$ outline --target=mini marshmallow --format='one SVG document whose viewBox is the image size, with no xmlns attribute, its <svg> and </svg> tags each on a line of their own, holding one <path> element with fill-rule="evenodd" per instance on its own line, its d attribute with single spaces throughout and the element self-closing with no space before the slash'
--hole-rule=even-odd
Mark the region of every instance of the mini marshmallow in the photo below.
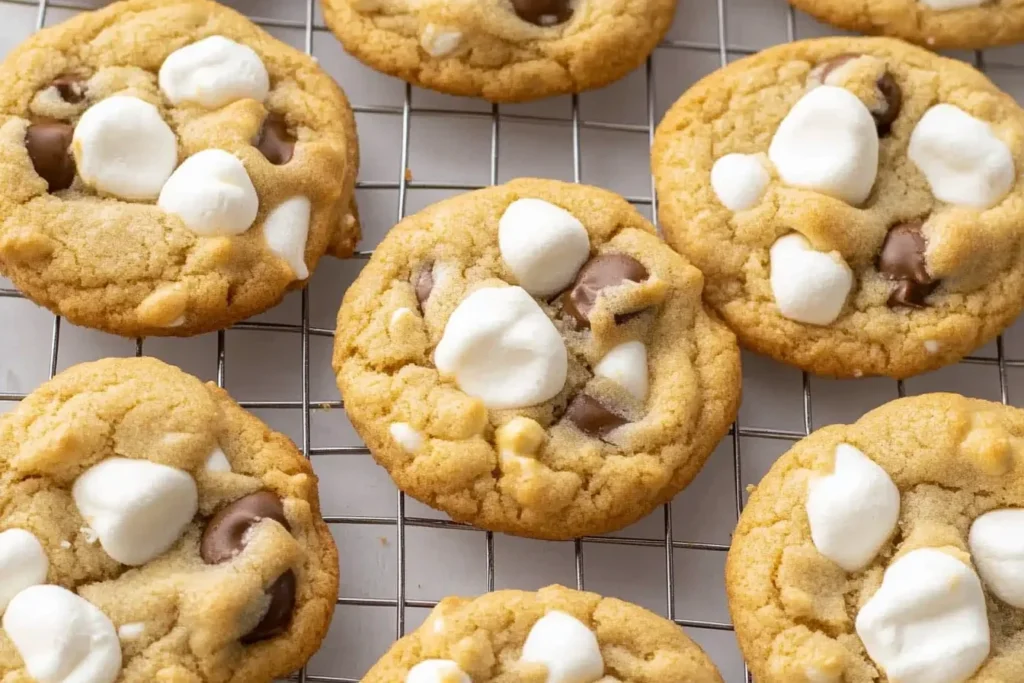
<svg viewBox="0 0 1024 683">
<path fill-rule="evenodd" d="M 422 447 L 424 442 L 424 435 L 407 423 L 400 422 L 390 424 L 389 431 L 393 439 L 406 451 L 410 453 L 414 453 Z"/>
<path fill-rule="evenodd" d="M 932 9 L 939 11 L 943 11 L 968 7 L 977 7 L 982 5 L 987 0 L 917 0 Z"/>
<path fill-rule="evenodd" d="M 278 206 L 267 216 L 263 229 L 264 238 L 269 249 L 288 263 L 298 280 L 303 280 L 309 277 L 309 272 L 305 262 L 305 251 L 311 215 L 311 204 L 309 198 L 298 196 L 287 200 Z"/>
<path fill-rule="evenodd" d="M 992 593 L 1013 607 L 1024 608 L 1024 509 L 1002 509 L 989 512 L 977 518 L 972 524 L 969 534 L 969 546 L 972 558 L 983 581 Z"/>
<path fill-rule="evenodd" d="M 179 216 L 190 230 L 201 236 L 236 235 L 244 233 L 255 221 L 259 208 L 259 198 L 242 161 L 227 152 L 217 149 L 209 149 L 200 152 L 185 160 L 167 181 L 159 195 L 158 205 L 166 211 Z"/>
<path fill-rule="evenodd" d="M 572 283 L 581 267 L 589 257 L 590 245 L 588 233 L 582 223 L 566 210 L 540 199 L 526 198 L 517 200 L 508 206 L 499 221 L 498 236 L 501 255 L 523 288 L 532 295 L 546 297 L 562 291 Z"/>
<path fill-rule="evenodd" d="M 996 205 L 1012 188 L 1015 178 L 1014 162 L 1009 148 L 994 134 L 990 125 L 951 105 L 939 103 L 928 110 L 914 128 L 907 151 L 908 157 L 923 173 L 935 197 L 942 201 L 984 209 Z"/>
<path fill-rule="evenodd" d="M 754 207 L 763 195 L 770 181 L 770 175 L 756 155 L 732 153 L 719 158 L 712 167 L 710 176 L 712 188 L 721 203 L 732 211 L 742 211 Z"/>
<path fill-rule="evenodd" d="M 12 528 L 0 533 L 0 614 L 4 611 L 12 599 L 21 591 L 31 586 L 41 584 L 46 581 L 49 565 L 48 558 L 43 547 L 35 535 L 22 529 Z"/>
<path fill-rule="evenodd" d="M 249 47 L 221 36 L 212 36 L 175 51 L 167 57 L 160 69 L 158 77 L 159 87 L 172 104 L 177 105 L 187 102 L 195 102 L 209 109 L 219 108 L 236 100 L 248 98 L 263 102 L 270 91 L 270 79 L 265 66 L 256 52 Z"/>
<path fill-rule="evenodd" d="M 177 165 L 177 140 L 173 132 L 152 104 L 131 96 L 114 96 L 101 101 L 85 111 L 74 131 L 72 146 L 79 176 L 89 185 L 102 192 L 129 200 L 149 200 L 157 197 Z"/>
<path fill-rule="evenodd" d="M 422 661 L 411 668 L 405 678 L 405 683 L 472 683 L 471 679 L 454 661 L 446 660 L 431 659 Z"/>
<path fill-rule="evenodd" d="M 834 469 L 831 474 L 812 480 L 809 485 L 806 506 L 813 542 L 818 551 L 848 572 L 856 572 L 869 565 L 885 542 L 889 539 L 896 527 L 900 509 L 900 492 L 885 470 L 856 448 L 848 444 L 841 444 L 836 447 L 834 458 Z"/>
<path fill-rule="evenodd" d="M 420 38 L 420 43 L 423 49 L 431 56 L 437 58 L 446 56 L 457 50 L 461 44 L 463 36 L 462 32 L 454 29 L 443 27 L 430 23 L 425 26 Z"/>
<path fill-rule="evenodd" d="M 934 354 L 940 352 L 941 346 L 939 342 L 935 340 L 925 340 L 923 344 L 926 350 L 930 354 Z"/>
<path fill-rule="evenodd" d="M 139 566 L 153 559 L 173 546 L 198 510 L 198 493 L 195 481 L 187 472 L 147 461 L 113 457 L 106 459 L 88 469 L 73 483 L 72 494 L 79 512 L 95 531 L 103 548 L 111 558 L 126 565 Z"/>
<path fill-rule="evenodd" d="M 116 630 L 107 616 L 88 601 L 61 587 L 53 585 L 38 585 L 23 590 L 11 601 L 3 618 L 3 627 L 24 663 L 29 676 L 40 683 L 113 683 L 121 671 L 122 655 Z"/>
<path fill-rule="evenodd" d="M 435 352 L 435 365 L 442 374 L 453 377 L 461 390 L 482 400 L 487 408 L 520 408 L 539 404 L 552 398 L 561 391 L 565 383 L 568 368 L 566 347 L 560 334 L 548 317 L 532 297 L 521 287 L 481 288 L 464 299 L 450 316 Z"/>
<path fill-rule="evenodd" d="M 791 233 L 777 240 L 770 250 L 770 282 L 776 303 L 781 315 L 794 321 L 816 325 L 826 325 L 832 323 L 839 315 L 853 284 L 853 273 L 838 252 L 825 253 L 814 250 L 806 239 L 798 233 Z"/>
<path fill-rule="evenodd" d="M 641 402 L 646 400 L 648 393 L 648 371 L 646 346 L 641 341 L 630 341 L 619 345 L 611 349 L 597 364 L 594 368 L 594 374 L 608 379 L 615 382 Z"/>
<path fill-rule="evenodd" d="M 878 134 L 871 113 L 861 100 L 844 88 L 825 85 L 809 90 L 794 106 L 780 124 L 770 144 L 769 157 L 784 182 L 792 186 L 809 189 L 835 197 L 855 206 L 863 203 L 870 193 L 877 174 L 878 162 Z"/>
<path fill-rule="evenodd" d="M 908 553 L 891 564 L 885 573 L 880 588 L 861 609 L 856 619 L 856 630 L 869 655 L 884 671 L 889 680 L 904 683 L 963 683 L 978 669 L 990 653 L 990 639 L 985 600 L 981 583 L 972 569 L 954 557 L 933 548 L 922 548 Z"/>
<path fill-rule="evenodd" d="M 204 469 L 209 472 L 232 472 L 230 463 L 222 449 L 217 446 L 210 454 L 205 462 Z"/>
<path fill-rule="evenodd" d="M 553 610 L 537 621 L 531 629 L 522 650 L 521 661 L 546 665 L 548 671 L 546 683 L 593 683 L 604 675 L 604 663 L 596 636 L 587 626 L 569 614 Z"/>
<path fill-rule="evenodd" d="M 144 622 L 131 622 L 118 627 L 117 632 L 120 639 L 129 641 L 137 639 L 144 634 L 146 626 Z"/>
</svg>

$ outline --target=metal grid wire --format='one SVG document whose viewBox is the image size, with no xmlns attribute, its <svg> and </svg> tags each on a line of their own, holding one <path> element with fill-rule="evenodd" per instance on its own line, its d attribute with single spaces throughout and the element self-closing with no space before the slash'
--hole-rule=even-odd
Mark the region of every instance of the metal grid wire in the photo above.
<svg viewBox="0 0 1024 683">
<path fill-rule="evenodd" d="M 491 105 L 489 112 L 412 107 L 412 88 L 406 84 L 402 106 L 353 106 L 355 113 L 401 116 L 400 174 L 394 182 L 359 181 L 358 190 L 397 190 L 395 221 L 405 218 L 408 190 L 470 191 L 498 183 L 500 125 L 506 121 L 571 124 L 572 170 L 574 181 L 581 182 L 582 154 L 581 131 L 589 128 L 642 134 L 652 141 L 656 122 L 653 57 L 646 62 L 646 123 L 641 125 L 582 120 L 578 95 L 571 98 L 571 118 L 504 113 L 498 105 Z M 487 184 L 416 181 L 408 173 L 412 115 L 485 118 L 490 120 L 490 166 Z M 310 396 L 310 338 L 334 336 L 334 330 L 310 326 L 309 288 L 301 292 L 301 324 L 248 321 L 236 325 L 230 329 L 294 333 L 301 338 L 301 400 L 268 400 L 240 401 L 247 409 L 289 409 L 301 411 L 301 448 L 306 458 L 370 454 L 364 446 L 310 447 L 310 422 L 313 411 L 343 408 L 343 401 L 313 401 Z M 398 493 L 395 516 L 325 515 L 323 520 L 332 525 L 373 525 L 395 527 L 397 575 L 394 598 L 339 598 L 337 605 L 393 608 L 395 638 L 406 635 L 406 608 L 433 608 L 437 601 L 407 598 L 406 528 L 417 527 L 463 531 L 475 528 L 458 522 L 407 515 L 405 494 Z M 664 613 L 678 625 L 698 630 L 733 631 L 732 623 L 677 617 L 674 549 L 725 553 L 729 545 L 675 539 L 671 501 L 662 508 L 663 534 L 661 539 L 620 536 L 584 537 L 574 541 L 576 587 L 586 588 L 583 546 L 590 544 L 663 548 L 666 586 Z M 737 419 L 731 429 L 733 491 L 737 518 L 744 503 L 741 470 L 741 439 L 747 437 L 795 442 L 812 431 L 812 407 L 810 377 L 802 373 L 803 430 L 742 426 Z M 705 0 L 717 6 L 717 35 L 715 41 L 665 40 L 657 50 L 685 50 L 717 54 L 722 67 L 730 60 L 730 55 L 750 55 L 757 50 L 728 43 L 726 0 Z M 306 53 L 312 55 L 314 35 L 328 30 L 314 19 L 316 0 L 305 0 L 305 20 L 299 21 L 250 16 L 254 22 L 266 28 L 302 29 Z M 1001 335 L 996 342 L 996 357 L 969 356 L 960 363 L 998 367 L 1000 399 L 1007 404 L 1007 367 L 1024 367 L 1024 359 L 1006 359 Z M 86 10 L 91 8 L 77 3 L 46 0 L 0 0 L 0 9 L 4 3 L 37 7 L 36 30 L 44 27 L 49 9 Z M 51 378 L 57 372 L 62 318 L 54 315 L 48 373 Z M 494 535 L 485 532 L 486 590 L 495 588 Z M 290 678 L 301 682 L 330 683 L 357 682 L 358 678 L 308 674 L 305 667 Z M 226 362 L 225 331 L 217 332 L 216 380 L 219 386 L 224 387 Z M 653 222 L 657 225 L 657 200 L 652 177 L 649 196 L 627 196 L 632 204 L 650 207 Z M 795 39 L 797 14 L 786 4 L 786 39 Z M 0 402 L 16 402 L 25 397 L 24 393 L 0 392 Z M 0 298 L 23 298 L 19 291 L 0 287 Z M 982 52 L 974 52 L 975 67 L 986 68 Z M 144 353 L 144 339 L 136 339 L 135 350 L 138 357 Z M 373 251 L 357 251 L 352 258 L 366 260 Z M 903 381 L 897 381 L 897 396 L 906 395 Z M 744 680 L 753 681 L 744 665 Z"/>
</svg>

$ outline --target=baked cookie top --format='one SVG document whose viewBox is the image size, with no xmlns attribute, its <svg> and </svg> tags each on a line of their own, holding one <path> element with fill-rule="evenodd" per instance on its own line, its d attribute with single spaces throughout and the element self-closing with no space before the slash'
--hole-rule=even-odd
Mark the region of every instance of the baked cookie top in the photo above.
<svg viewBox="0 0 1024 683">
<path fill-rule="evenodd" d="M 40 387 L 0 420 L 0 559 L 4 580 L 0 588 L 0 676 L 6 681 L 170 682 L 267 683 L 298 668 L 315 652 L 328 628 L 338 591 L 338 560 L 331 534 L 320 517 L 316 475 L 291 442 L 236 405 L 225 393 L 155 359 L 110 359 L 71 368 Z"/>
<path fill-rule="evenodd" d="M 189 335 L 222 328 L 275 305 L 290 288 L 301 286 L 326 250 L 348 256 L 359 236 L 352 203 L 358 159 L 353 115 L 341 90 L 309 57 L 276 40 L 235 11 L 206 0 L 126 0 L 34 34 L 0 65 L 0 270 L 33 300 L 79 324 L 123 335 Z"/>
<path fill-rule="evenodd" d="M 1020 0 L 873 0 L 869 2 L 850 2 L 846 0 L 790 0 L 791 4 L 821 20 L 847 30 L 896 37 L 935 49 L 977 49 L 1019 42 L 1024 36 L 1024 2 Z"/>
<path fill-rule="evenodd" d="M 675 0 L 411 0 L 323 0 L 326 23 L 350 53 L 371 67 L 418 85 L 450 94 L 481 97 L 496 102 L 528 100 L 600 87 L 617 80 L 642 64 L 668 30 L 675 12 Z"/>
<path fill-rule="evenodd" d="M 333 364 L 347 413 L 367 445 L 402 490 L 462 521 L 485 528 L 541 538 L 561 539 L 622 528 L 671 498 L 694 477 L 735 416 L 739 399 L 739 357 L 734 335 L 706 313 L 701 303 L 702 275 L 656 237 L 652 226 L 621 197 L 600 189 L 548 180 L 524 179 L 444 200 L 404 220 L 391 230 L 345 296 L 339 316 Z"/>
<path fill-rule="evenodd" d="M 674 623 L 628 602 L 552 585 L 537 592 L 506 590 L 493 592 L 474 599 L 451 597 L 442 600 L 419 629 L 398 641 L 362 679 L 363 683 L 672 683 L 723 683 L 720 674 L 705 653 Z"/>
<path fill-rule="evenodd" d="M 1024 410 L 946 393 L 895 400 L 867 414 L 854 424 L 825 427 L 802 440 L 778 460 L 752 494 L 734 534 L 726 569 L 727 592 L 738 639 L 756 681 L 767 683 L 962 683 L 966 681 L 997 683 L 1024 680 L 1024 461 Z"/>
<path fill-rule="evenodd" d="M 777 46 L 711 74 L 683 95 L 657 128 L 653 156 L 663 228 L 670 244 L 688 256 L 707 278 L 706 297 L 747 346 L 812 372 L 838 376 L 884 375 L 901 378 L 952 363 L 998 334 L 1024 307 L 1024 182 L 1024 110 L 970 66 L 888 38 L 828 38 Z"/>
</svg>

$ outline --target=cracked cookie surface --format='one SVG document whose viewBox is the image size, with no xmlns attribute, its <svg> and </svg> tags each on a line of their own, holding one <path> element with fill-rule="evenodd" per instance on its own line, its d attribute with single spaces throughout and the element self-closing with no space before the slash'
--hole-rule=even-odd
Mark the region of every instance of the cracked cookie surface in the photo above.
<svg viewBox="0 0 1024 683">
<path fill-rule="evenodd" d="M 815 373 L 844 377 L 870 375 L 905 377 L 952 363 L 993 338 L 1018 315 L 1024 305 L 1023 215 L 1024 211 L 1024 111 L 973 67 L 888 38 L 825 38 L 779 46 L 734 63 L 697 83 L 672 107 L 657 129 L 652 162 L 659 194 L 659 216 L 668 242 L 693 261 L 706 277 L 706 297 L 747 347 Z"/>
<path fill-rule="evenodd" d="M 620 78 L 641 65 L 667 31 L 675 11 L 675 0 L 487 0 L 483 2 L 449 2 L 445 0 L 323 0 L 326 23 L 352 54 L 373 68 L 423 87 L 455 95 L 476 96 L 497 102 L 521 101 L 601 87 Z"/>
<path fill-rule="evenodd" d="M 0 562 L 5 568 L 5 583 L 0 595 L 0 676 L 4 681 L 61 680 L 198 683 L 267 683 L 298 668 L 314 653 L 328 629 L 338 589 L 338 558 L 332 537 L 320 514 L 315 474 L 291 442 L 239 407 L 225 392 L 154 359 L 106 360 L 72 367 L 40 387 L 0 420 Z"/>
<path fill-rule="evenodd" d="M 734 336 L 702 308 L 702 275 L 656 236 L 651 225 L 621 197 L 596 188 L 546 180 L 523 179 L 442 201 L 406 219 L 391 230 L 345 296 L 338 320 L 333 364 L 348 415 L 372 453 L 404 491 L 460 520 L 486 528 L 541 538 L 560 539 L 622 528 L 668 500 L 692 480 L 733 419 L 739 402 L 739 356 Z"/>
<path fill-rule="evenodd" d="M 360 234 L 352 200 L 358 159 L 354 119 L 344 94 L 313 59 L 275 39 L 235 11 L 208 0 L 127 0 L 78 16 L 32 36 L 0 63 L 0 270 L 36 302 L 80 324 L 127 336 L 190 335 L 223 328 L 277 304 L 289 289 L 302 286 L 323 254 L 350 255 Z"/>
</svg>

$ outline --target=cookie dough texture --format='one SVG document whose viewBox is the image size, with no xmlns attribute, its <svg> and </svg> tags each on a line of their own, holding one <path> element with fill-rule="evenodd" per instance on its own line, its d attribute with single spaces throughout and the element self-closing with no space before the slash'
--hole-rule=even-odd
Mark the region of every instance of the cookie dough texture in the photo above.
<svg viewBox="0 0 1024 683">
<path fill-rule="evenodd" d="M 884 570 L 895 560 L 920 548 L 935 548 L 969 562 L 968 533 L 974 519 L 996 508 L 1024 508 L 1024 411 L 995 403 L 949 394 L 933 394 L 893 401 L 869 413 L 853 424 L 829 426 L 802 440 L 777 461 L 752 494 L 740 520 L 727 561 L 726 582 L 729 604 L 741 648 L 755 679 L 764 683 L 816 683 L 823 680 L 851 683 L 879 683 L 890 680 L 870 660 L 854 629 L 855 615 L 880 587 Z M 901 510 L 895 533 L 865 569 L 849 574 L 819 553 L 813 543 L 805 507 L 809 480 L 831 473 L 837 445 L 850 444 L 883 468 L 901 493 Z M 991 638 L 991 655 L 969 680 L 978 683 L 997 683 L 1024 680 L 1024 647 L 1019 636 L 1024 626 L 1024 613 L 995 598 L 985 586 Z"/>
<path fill-rule="evenodd" d="M 790 0 L 791 4 L 820 20 L 849 31 L 899 38 L 934 49 L 979 49 L 1018 42 L 1024 38 L 1024 3 L 1019 0 L 983 0 L 951 2 L 942 0 L 879 0 L 852 2 L 845 0 Z M 958 5 L 946 10 L 940 7 Z"/>
<path fill-rule="evenodd" d="M 0 64 L 0 270 L 33 300 L 79 324 L 129 336 L 164 335 L 185 336 L 222 328 L 275 305 L 289 289 L 303 285 L 305 279 L 270 249 L 263 235 L 263 224 L 274 209 L 295 195 L 308 198 L 312 209 L 303 259 L 311 272 L 325 251 L 347 257 L 360 236 L 352 198 L 358 161 L 354 119 L 344 94 L 313 59 L 271 37 L 236 11 L 206 0 L 127 0 L 84 14 L 33 35 Z M 259 213 L 254 225 L 241 235 L 203 237 L 151 201 L 123 201 L 97 193 L 77 177 L 70 188 L 49 193 L 47 182 L 36 173 L 26 148 L 26 130 L 30 123 L 53 118 L 74 125 L 89 106 L 115 95 L 129 95 L 154 105 L 177 137 L 179 163 L 205 149 L 225 150 L 242 162 L 259 196 Z M 243 98 L 212 110 L 190 101 L 173 107 L 157 85 L 157 73 L 169 54 L 210 36 L 221 36 L 254 49 L 270 76 L 270 93 L 264 102 Z M 254 145 L 264 121 L 284 120 L 278 128 L 297 138 L 293 158 L 286 164 L 270 160 Z"/>
<path fill-rule="evenodd" d="M 294 671 L 314 653 L 327 631 L 338 591 L 338 559 L 331 535 L 320 515 L 316 478 L 309 463 L 288 440 L 239 407 L 225 392 L 154 359 L 116 359 L 72 367 L 35 391 L 0 422 L 0 529 L 21 528 L 37 536 L 50 562 L 47 582 L 71 590 L 98 607 L 121 630 L 122 672 L 117 680 L 126 683 L 265 683 Z M 200 511 L 171 549 L 140 567 L 127 567 L 113 560 L 95 540 L 72 499 L 72 484 L 86 469 L 109 457 L 138 459 L 186 470 L 198 484 Z M 206 564 L 200 556 L 200 540 L 211 516 L 232 502 L 261 490 L 280 497 L 290 532 L 268 520 L 253 527 L 243 552 L 221 564 Z M 238 641 L 253 627 L 254 611 L 266 607 L 265 589 L 290 569 L 297 577 L 295 605 L 288 629 L 279 636 L 246 646 Z M 0 679 L 13 682 L 30 680 L 12 640 L 0 629 Z M 205 461 L 218 446 L 230 464 L 231 471 L 206 471 Z"/>
<path fill-rule="evenodd" d="M 405 219 L 391 230 L 345 296 L 338 320 L 333 364 L 348 416 L 376 458 L 403 491 L 459 520 L 489 529 L 548 539 L 563 539 L 622 528 L 667 501 L 691 481 L 733 420 L 739 401 L 739 356 L 734 336 L 702 308 L 702 274 L 660 241 L 649 222 L 621 197 L 596 188 L 546 180 L 522 179 L 448 199 Z M 598 298 L 591 329 L 577 328 L 557 295 L 536 301 L 564 340 L 568 355 L 568 376 L 560 392 L 542 403 L 519 409 L 487 409 L 481 399 L 467 395 L 433 366 L 433 354 L 453 311 L 472 291 L 518 283 L 499 253 L 498 221 L 512 202 L 524 198 L 542 199 L 566 210 L 582 223 L 589 235 L 591 260 L 598 254 L 624 254 L 639 260 L 650 274 L 649 279 Z M 647 347 L 648 396 L 641 402 L 623 388 L 594 375 L 594 367 L 608 350 L 629 341 L 643 341 Z M 596 397 L 626 424 L 598 438 L 578 430 L 567 407 L 574 397 Z M 417 301 L 425 273 L 432 273 L 433 289 L 422 310 Z M 608 314 L 608 309 L 643 312 L 624 316 Z M 391 425 L 412 428 L 410 440 Z M 594 407 L 575 404 L 578 417 Z M 527 457 L 505 457 L 505 450 L 518 451 Z"/>
<path fill-rule="evenodd" d="M 659 195 L 659 217 L 668 242 L 701 269 L 706 278 L 705 298 L 749 348 L 815 373 L 843 377 L 870 375 L 905 377 L 952 363 L 993 338 L 1016 318 L 1024 305 L 1024 264 L 1021 227 L 1024 216 L 1024 110 L 970 66 L 888 38 L 826 38 L 778 46 L 732 64 L 697 83 L 675 103 L 657 129 L 652 161 Z M 873 111 L 879 107 L 879 80 L 886 70 L 903 93 L 899 114 L 880 138 L 877 178 L 866 202 L 859 207 L 814 191 L 785 185 L 773 169 L 766 191 L 752 208 L 734 212 L 722 204 L 712 188 L 711 172 L 716 160 L 730 153 L 764 155 L 781 121 L 806 91 L 813 67 L 845 54 L 867 55 L 872 58 L 852 60 L 836 71 L 837 83 L 861 99 Z M 934 197 L 923 172 L 906 157 L 910 136 L 926 110 L 940 103 L 952 104 L 984 122 L 1009 149 L 1016 169 L 1012 190 L 988 210 L 947 204 Z M 854 285 L 837 320 L 824 326 L 803 324 L 780 315 L 770 283 L 769 248 L 791 230 L 800 233 L 820 252 L 838 252 L 853 271 Z M 940 282 L 923 308 L 887 305 L 894 285 L 878 272 L 878 258 L 890 227 L 923 220 L 928 274 Z"/>
<path fill-rule="evenodd" d="M 326 23 L 351 54 L 375 69 L 424 87 L 455 95 L 482 97 L 493 102 L 522 101 L 597 88 L 614 82 L 642 64 L 668 30 L 675 12 L 675 0 L 482 0 L 478 2 L 451 2 L 444 0 L 323 0 Z M 543 25 L 529 21 L 517 14 L 516 5 L 535 12 L 551 11 L 564 20 Z"/>
<path fill-rule="evenodd" d="M 590 628 L 596 635 L 605 664 L 605 680 L 630 683 L 722 683 L 722 678 L 706 654 L 675 624 L 638 606 L 616 599 L 551 585 L 536 592 L 509 590 L 493 592 L 474 599 L 451 597 L 442 600 L 419 629 L 396 643 L 363 679 L 363 683 L 393 683 L 402 681 L 413 666 L 426 659 L 444 659 L 454 661 L 475 681 L 490 681 L 494 683 L 543 683 L 548 675 L 544 667 L 519 663 L 522 647 L 531 628 L 545 614 L 556 610 L 569 614 Z"/>
</svg>

